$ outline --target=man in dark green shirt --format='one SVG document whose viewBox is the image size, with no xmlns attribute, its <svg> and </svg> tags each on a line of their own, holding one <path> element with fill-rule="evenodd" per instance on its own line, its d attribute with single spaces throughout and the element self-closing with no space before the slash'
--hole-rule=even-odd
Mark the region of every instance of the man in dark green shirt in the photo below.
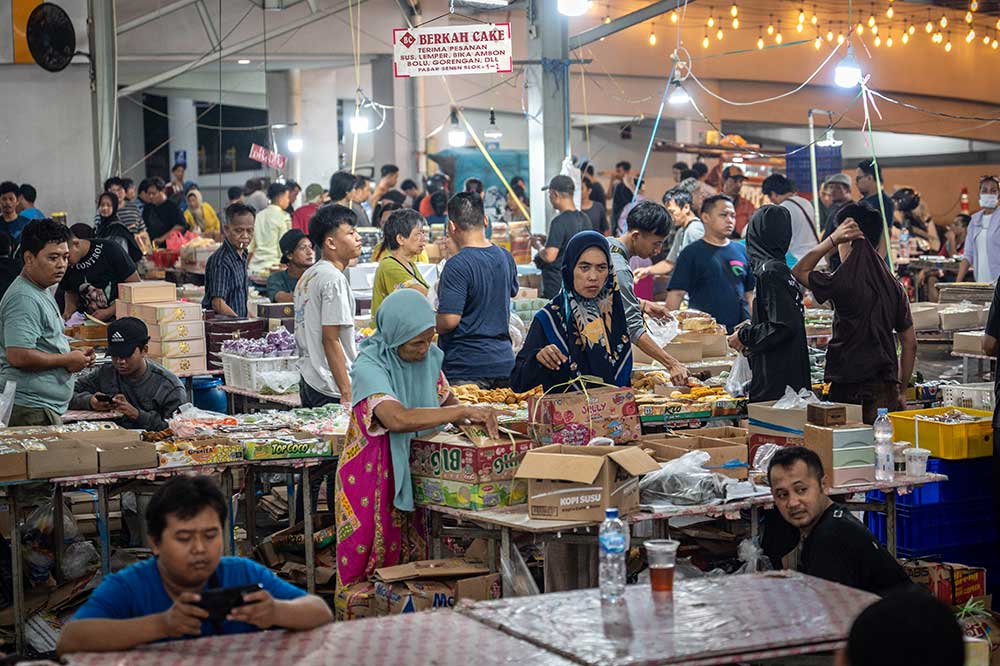
<svg viewBox="0 0 1000 666">
<path fill-rule="evenodd" d="M 168 370 L 146 358 L 149 340 L 148 330 L 144 322 L 134 317 L 125 317 L 108 325 L 108 353 L 113 361 L 77 380 L 73 397 L 70 403 L 71 409 L 102 411 L 118 410 L 124 415 L 116 421 L 125 428 L 161 431 L 168 427 L 167 422 L 187 400 L 185 388 L 178 378 Z"/>
<path fill-rule="evenodd" d="M 286 266 L 285 270 L 273 272 L 268 279 L 266 289 L 268 297 L 274 302 L 280 303 L 287 302 L 294 302 L 294 290 L 299 278 L 315 261 L 315 254 L 311 241 L 300 229 L 291 229 L 282 236 L 279 242 L 279 247 L 282 253 L 281 263 Z"/>
</svg>

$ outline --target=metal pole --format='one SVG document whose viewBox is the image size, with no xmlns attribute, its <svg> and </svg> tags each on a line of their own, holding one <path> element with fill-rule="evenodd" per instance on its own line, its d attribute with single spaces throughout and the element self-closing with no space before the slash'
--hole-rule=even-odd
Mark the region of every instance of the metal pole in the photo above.
<svg viewBox="0 0 1000 666">
<path fill-rule="evenodd" d="M 23 559 L 21 555 L 22 546 L 20 533 L 21 525 L 17 486 L 11 486 L 9 490 L 7 505 L 10 511 L 11 521 L 11 542 L 13 591 L 13 604 L 15 632 L 15 648 L 17 654 L 24 654 L 25 644 L 25 629 L 26 623 L 24 593 L 24 574 Z"/>
<path fill-rule="evenodd" d="M 820 232 L 820 215 L 819 196 L 815 147 L 814 110 L 810 109 L 808 113 L 809 143 L 810 166 L 812 193 L 812 199 L 814 214 L 814 222 L 818 235 Z"/>
<path fill-rule="evenodd" d="M 307 589 L 310 594 L 314 594 L 316 581 L 314 532 L 311 502 L 311 488 L 310 469 L 307 465 L 302 468 L 302 477 L 301 492 L 303 496 L 303 523 Z"/>
</svg>

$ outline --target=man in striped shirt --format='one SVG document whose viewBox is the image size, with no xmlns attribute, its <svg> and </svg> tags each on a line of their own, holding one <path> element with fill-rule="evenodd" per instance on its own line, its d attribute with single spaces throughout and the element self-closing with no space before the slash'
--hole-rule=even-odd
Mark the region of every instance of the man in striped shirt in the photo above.
<svg viewBox="0 0 1000 666">
<path fill-rule="evenodd" d="M 244 318 L 247 316 L 247 306 L 249 282 L 247 264 L 248 258 L 247 249 L 254 235 L 254 225 L 255 211 L 245 204 L 233 204 L 226 208 L 222 246 L 206 261 L 205 278 L 205 294 L 202 304 L 203 309 L 210 309 L 219 315 Z"/>
</svg>

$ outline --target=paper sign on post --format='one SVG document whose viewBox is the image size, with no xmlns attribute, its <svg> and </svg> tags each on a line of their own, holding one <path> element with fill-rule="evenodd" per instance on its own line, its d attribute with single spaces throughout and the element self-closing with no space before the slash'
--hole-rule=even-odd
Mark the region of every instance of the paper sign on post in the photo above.
<svg viewBox="0 0 1000 666">
<path fill-rule="evenodd" d="M 510 73 L 513 69 L 513 64 L 510 23 L 497 24 L 478 24 L 432 28 L 401 28 L 393 30 L 394 58 L 394 71 L 397 78 L 453 74 Z"/>
<path fill-rule="evenodd" d="M 287 162 L 287 158 L 281 154 L 263 147 L 257 144 L 252 144 L 249 155 L 250 159 L 257 161 L 267 166 L 277 169 L 283 169 Z"/>
</svg>

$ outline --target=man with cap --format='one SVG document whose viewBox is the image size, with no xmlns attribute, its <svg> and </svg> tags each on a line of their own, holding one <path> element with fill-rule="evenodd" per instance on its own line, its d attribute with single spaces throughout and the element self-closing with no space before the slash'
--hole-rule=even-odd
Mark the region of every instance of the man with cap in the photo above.
<svg viewBox="0 0 1000 666">
<path fill-rule="evenodd" d="M 829 191 L 831 203 L 827 208 L 821 204 L 820 216 L 823 233 L 822 240 L 830 237 L 837 227 L 837 213 L 845 206 L 851 203 L 851 179 L 848 175 L 840 173 L 828 177 L 823 184 L 823 188 Z M 830 270 L 835 270 L 841 263 L 838 252 L 834 252 L 827 258 Z"/>
<path fill-rule="evenodd" d="M 737 166 L 729 166 L 722 170 L 722 193 L 728 196 L 734 202 L 736 223 L 733 234 L 733 238 L 741 238 L 746 227 L 756 208 L 750 201 L 740 195 L 741 189 L 746 179 L 744 172 Z"/>
<path fill-rule="evenodd" d="M 271 301 L 278 303 L 294 303 L 294 288 L 303 273 L 314 264 L 315 260 L 314 248 L 307 235 L 298 229 L 292 229 L 285 233 L 281 238 L 279 242 L 281 253 L 281 263 L 287 267 L 283 270 L 274 272 L 268 278 L 266 288 L 267 294 Z"/>
<path fill-rule="evenodd" d="M 178 378 L 168 370 L 146 358 L 149 336 L 146 324 L 135 317 L 124 317 L 108 325 L 108 354 L 113 362 L 104 364 L 77 380 L 70 408 L 81 410 L 106 411 L 117 410 L 123 415 L 115 421 L 124 428 L 157 431 L 165 430 L 168 426 L 167 422 L 187 400 L 185 388 Z"/>
<path fill-rule="evenodd" d="M 562 279 L 561 270 L 566 247 L 570 239 L 576 234 L 585 230 L 592 230 L 592 225 L 588 216 L 577 209 L 574 200 L 575 184 L 569 176 L 557 175 L 551 179 L 548 186 L 541 188 L 548 191 L 549 202 L 558 214 L 551 221 L 545 245 L 536 255 L 535 262 L 542 272 L 542 298 L 553 299 L 562 287 Z"/>
<path fill-rule="evenodd" d="M 309 221 L 321 203 L 323 195 L 323 186 L 317 183 L 313 183 L 308 185 L 305 191 L 305 197 L 306 203 L 298 208 L 292 215 L 292 228 L 302 231 L 304 234 L 308 234 L 308 229 Z"/>
</svg>

